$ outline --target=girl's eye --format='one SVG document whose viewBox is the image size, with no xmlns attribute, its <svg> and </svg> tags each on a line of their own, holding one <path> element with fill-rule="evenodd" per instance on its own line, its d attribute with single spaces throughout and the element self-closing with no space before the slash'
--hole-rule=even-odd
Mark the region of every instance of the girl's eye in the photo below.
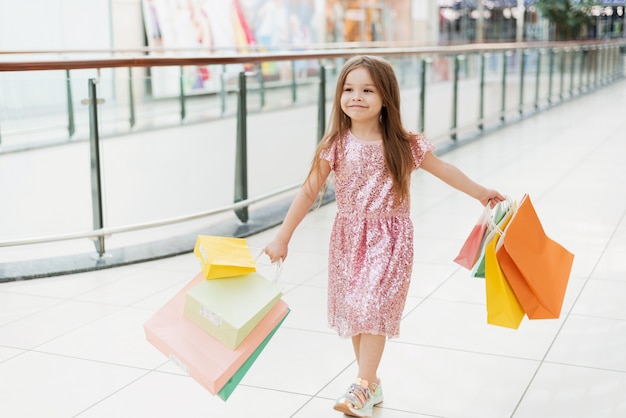
<svg viewBox="0 0 626 418">
<path fill-rule="evenodd" d="M 352 88 L 344 88 L 344 91 L 347 92 L 351 92 L 352 90 Z"/>
</svg>

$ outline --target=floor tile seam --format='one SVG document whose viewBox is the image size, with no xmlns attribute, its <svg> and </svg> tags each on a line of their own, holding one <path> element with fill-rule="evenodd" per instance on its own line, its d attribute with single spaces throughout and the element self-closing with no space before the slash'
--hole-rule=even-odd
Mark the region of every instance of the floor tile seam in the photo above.
<svg viewBox="0 0 626 418">
<path fill-rule="evenodd" d="M 578 313 L 572 312 L 570 309 L 570 313 L 569 316 L 574 317 L 593 319 L 607 320 L 611 321 L 626 322 L 626 315 L 623 317 L 615 317 L 603 315 L 586 314 L 582 313 Z"/>
<path fill-rule="evenodd" d="M 300 287 L 315 287 L 319 288 L 321 286 L 319 285 L 306 284 L 310 281 L 316 278 L 316 276 L 317 276 L 327 270 L 326 266 L 324 268 L 313 274 L 307 279 L 305 281 L 296 283 L 296 282 L 281 281 L 279 277 L 277 284 L 280 285 L 293 285 L 292 289 L 285 293 L 288 293 Z"/>
<path fill-rule="evenodd" d="M 82 323 L 76 327 L 66 331 L 66 332 L 56 335 L 52 338 L 48 340 L 42 342 L 34 346 L 27 348 L 18 348 L 21 349 L 31 351 L 38 351 L 37 348 L 52 342 L 60 338 L 64 337 L 104 319 L 108 317 L 116 314 L 125 309 L 132 308 L 132 309 L 145 310 L 149 311 L 150 310 L 133 307 L 107 304 L 99 303 L 94 304 L 109 306 L 117 306 L 118 308 L 104 315 L 96 317 L 90 321 Z M 0 326 L 0 331 L 3 329 L 1 328 L 7 324 Z M 95 303 L 93 302 L 84 302 L 87 303 Z M 14 322 L 20 322 L 19 321 L 12 321 Z M 39 311 L 40 314 L 43 311 Z"/>
<path fill-rule="evenodd" d="M 400 409 L 396 408 L 390 408 L 385 406 L 385 402 L 383 401 L 384 402 L 379 405 L 377 405 L 374 407 L 382 410 L 389 411 L 398 412 L 406 414 L 413 415 L 421 417 L 442 418 L 447 418 L 444 416 L 438 415 L 434 415 L 430 413 L 417 411 L 413 410 Z"/>
<path fill-rule="evenodd" d="M 579 158 L 575 164 L 571 163 L 570 169 L 562 173 L 560 177 L 551 183 L 552 184 L 542 192 L 538 193 L 537 198 L 537 202 L 546 196 L 548 196 L 563 183 L 574 173 L 579 171 L 578 167 L 584 162 L 590 160 L 595 154 L 599 152 L 599 146 L 594 146 L 591 151 L 583 154 L 581 158 Z M 605 138 L 602 143 L 606 142 L 610 140 L 610 138 Z"/>
<path fill-rule="evenodd" d="M 613 369 L 605 367 L 597 367 L 588 365 L 580 364 L 564 361 L 557 361 L 547 360 L 541 364 L 548 364 L 555 365 L 572 367 L 577 368 L 591 370 L 596 370 L 600 371 L 611 372 L 621 374 L 626 376 L 626 369 L 622 370 L 617 369 Z"/>
<path fill-rule="evenodd" d="M 90 321 L 83 323 L 76 327 L 63 333 L 55 335 L 54 337 L 46 341 L 40 343 L 30 348 L 33 351 L 37 351 L 36 349 L 47 344 L 64 337 L 91 325 L 123 310 L 125 308 L 120 308 L 106 314 L 93 319 Z"/>
<path fill-rule="evenodd" d="M 21 354 L 29 353 L 40 354 L 50 356 L 58 357 L 68 359 L 81 361 L 98 364 L 109 366 L 120 367 L 128 369 L 136 370 L 141 371 L 148 371 L 146 372 L 155 371 L 156 367 L 161 367 L 167 363 L 168 361 L 161 363 L 157 366 L 153 367 L 145 367 L 107 361 L 73 355 L 63 354 L 34 348 L 26 350 Z"/>
<path fill-rule="evenodd" d="M 470 305 L 475 306 L 482 306 L 486 308 L 486 301 L 482 301 L 478 302 L 476 301 L 462 300 L 453 300 L 449 298 L 442 297 L 436 296 L 429 296 L 423 298 L 425 302 L 426 300 L 433 301 L 446 302 L 454 304 Z"/>
<path fill-rule="evenodd" d="M 293 331 L 305 332 L 310 333 L 325 335 L 330 335 L 337 336 L 335 330 L 329 327 L 328 330 L 323 331 L 319 329 L 309 329 L 301 327 L 295 326 L 291 326 L 287 324 L 281 325 L 281 329 L 287 329 Z"/>
<path fill-rule="evenodd" d="M 0 348 L 4 348 L 11 349 L 20 350 L 20 352 L 13 355 L 3 360 L 0 360 L 0 365 L 1 365 L 10 361 L 30 351 L 29 349 L 25 349 L 6 345 L 0 345 Z"/>
<path fill-rule="evenodd" d="M 282 294 L 287 294 L 301 287 L 318 288 L 322 288 L 326 289 L 328 287 L 327 284 L 307 284 L 306 282 L 302 283 L 288 282 L 282 282 L 278 281 L 279 286 L 282 285 L 285 287 L 290 287 L 292 288 Z M 314 277 L 311 278 L 306 281 L 308 281 L 314 279 Z"/>
<path fill-rule="evenodd" d="M 1 324 L 0 325 L 0 330 L 1 332 L 3 327 L 14 324 L 23 320 L 40 314 L 44 312 L 59 306 L 66 302 L 71 301 L 71 299 L 59 298 L 55 298 L 43 296 L 27 294 L 23 294 L 26 296 L 31 296 L 42 297 L 56 300 L 59 302 L 44 308 L 40 309 L 27 314 L 11 321 Z"/>
<path fill-rule="evenodd" d="M 116 394 L 122 391 L 151 373 L 151 370 L 147 370 L 144 374 L 134 379 L 115 390 L 109 393 L 108 395 L 93 403 L 89 406 L 85 408 L 81 411 L 73 415 L 73 418 L 79 417 L 94 407 L 110 398 Z"/>
<path fill-rule="evenodd" d="M 307 397 L 309 398 L 294 414 L 301 409 L 305 405 L 315 398 L 315 396 L 308 393 L 294 391 L 274 388 L 265 386 L 262 386 L 244 383 L 240 383 L 237 387 L 245 387 L 255 389 L 265 390 L 280 393 Z"/>
<path fill-rule="evenodd" d="M 411 315 L 419 309 L 423 305 L 428 301 L 440 301 L 454 303 L 454 304 L 458 303 L 462 303 L 462 301 L 453 301 L 448 299 L 436 298 L 429 296 L 423 297 L 415 296 L 413 297 L 420 300 L 408 311 L 402 315 L 401 320 L 403 322 Z M 480 305 L 477 303 L 471 303 L 475 305 Z M 420 315 L 417 312 L 416 315 Z"/>
<path fill-rule="evenodd" d="M 342 369 L 325 384 L 315 393 L 312 395 L 307 395 L 311 397 L 299 408 L 289 417 L 293 417 L 315 398 L 323 399 L 334 400 L 333 398 L 328 398 L 320 396 L 319 395 L 322 391 L 328 387 L 332 382 L 338 378 L 351 367 L 356 364 L 356 360 L 352 360 Z"/>
<path fill-rule="evenodd" d="M 583 285 L 580 290 L 577 296 L 571 306 L 570 313 L 575 307 L 577 302 L 581 296 L 583 292 L 587 286 L 590 280 L 596 281 L 604 279 L 598 278 L 594 278 L 594 273 L 598 267 L 604 256 L 607 252 L 607 250 L 617 235 L 619 230 L 619 226 L 626 221 L 626 209 L 622 214 L 620 219 L 613 228 L 609 238 L 597 258 L 587 277 L 584 281 Z M 616 282 L 620 282 L 622 281 L 616 280 L 610 280 Z"/>
<path fill-rule="evenodd" d="M 575 308 L 577 303 L 585 289 L 604 254 L 608 245 L 617 232 L 617 227 L 615 227 L 613 233 L 595 263 L 589 274 L 585 280 L 574 300 L 568 312 L 566 312 L 565 317 L 563 321 L 558 328 L 538 365 L 538 366 L 530 379 L 527 386 L 523 392 L 513 411 L 512 416 L 514 416 L 520 406 L 538 374 L 541 367 L 545 362 L 556 341 L 567 323 L 570 316 Z M 626 215 L 626 214 L 622 216 L 622 221 Z"/>
<path fill-rule="evenodd" d="M 483 351 L 472 350 L 440 345 L 436 345 L 412 342 L 404 340 L 400 342 L 401 336 L 399 338 L 395 338 L 387 341 L 387 344 L 397 344 L 418 347 L 440 350 L 450 351 L 458 353 L 477 355 L 488 357 L 497 357 L 499 358 L 533 362 L 539 364 L 540 359 L 536 358 L 505 354 Z"/>
<path fill-rule="evenodd" d="M 413 296 L 421 299 L 414 307 L 404 314 L 403 314 L 401 319 L 403 320 L 411 314 L 418 308 L 427 300 L 438 300 L 440 299 L 431 297 L 450 280 L 460 269 L 459 267 L 449 274 L 447 278 L 443 280 L 443 281 L 427 294 L 424 296 Z M 432 264 L 437 264 L 436 262 Z"/>
<path fill-rule="evenodd" d="M 608 277 L 603 277 L 602 274 L 597 276 L 590 275 L 589 280 L 593 282 L 607 282 L 622 283 L 626 283 L 626 274 L 625 277 L 621 279 L 617 279 Z"/>
</svg>

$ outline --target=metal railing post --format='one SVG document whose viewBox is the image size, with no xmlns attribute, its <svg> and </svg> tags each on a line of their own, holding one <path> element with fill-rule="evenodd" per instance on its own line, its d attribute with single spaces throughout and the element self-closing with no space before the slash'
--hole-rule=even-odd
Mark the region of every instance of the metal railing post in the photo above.
<svg viewBox="0 0 626 418">
<path fill-rule="evenodd" d="M 319 143 L 322 139 L 324 135 L 326 128 L 326 70 L 324 65 L 320 65 L 318 100 L 318 123 L 317 142 Z"/>
<path fill-rule="evenodd" d="M 593 85 L 594 89 L 598 89 L 599 79 L 599 65 L 601 61 L 601 47 L 596 47 L 595 50 L 593 65 L 593 73 L 594 71 L 593 78 Z"/>
<path fill-rule="evenodd" d="M 519 104 L 519 108 L 518 110 L 521 117 L 524 111 L 524 95 L 525 67 L 527 51 L 523 49 L 520 50 L 521 58 L 520 63 L 521 67 L 520 72 L 520 81 Z"/>
<path fill-rule="evenodd" d="M 587 67 L 587 81 L 585 81 L 585 89 L 587 90 L 591 90 L 593 86 L 591 84 L 591 71 L 593 67 L 593 56 L 595 55 L 594 50 L 595 49 L 591 48 L 587 50 L 587 61 L 585 67 Z"/>
<path fill-rule="evenodd" d="M 68 131 L 70 139 L 74 135 L 75 131 L 75 126 L 74 113 L 72 93 L 71 85 L 70 70 L 66 70 L 66 89 L 67 99 L 68 121 Z"/>
<path fill-rule="evenodd" d="M 614 71 L 613 73 L 614 65 L 614 59 L 615 55 L 614 54 L 615 46 L 611 46 L 609 49 L 607 59 L 607 83 L 609 83 L 614 80 Z"/>
<path fill-rule="evenodd" d="M 180 111 L 181 121 L 184 121 L 186 117 L 186 105 L 185 101 L 184 82 L 184 67 L 182 66 L 180 67 L 179 84 L 179 93 Z"/>
<path fill-rule="evenodd" d="M 293 59 L 291 62 L 291 71 L 292 75 L 291 80 L 291 87 L 292 103 L 295 103 L 297 100 L 297 88 L 296 71 L 296 67 L 295 62 Z"/>
<path fill-rule="evenodd" d="M 260 106 L 262 109 L 265 108 L 266 100 L 266 95 L 264 77 L 262 70 L 262 65 L 260 62 L 258 65 L 258 79 L 260 90 Z"/>
<path fill-rule="evenodd" d="M 578 90 L 579 90 L 579 94 L 583 92 L 584 84 L 584 78 L 586 66 L 586 55 L 587 53 L 585 48 L 581 48 L 580 53 L 581 57 L 580 64 L 579 85 Z"/>
<path fill-rule="evenodd" d="M 549 53 L 549 70 L 548 91 L 548 104 L 551 105 L 552 103 L 553 81 L 554 60 L 555 52 L 553 48 L 550 48 Z"/>
<path fill-rule="evenodd" d="M 131 128 L 135 126 L 136 122 L 135 108 L 134 97 L 133 84 L 132 67 L 129 67 L 128 70 L 129 79 L 128 83 L 129 93 L 129 107 L 130 115 L 129 120 Z"/>
<path fill-rule="evenodd" d="M 565 62 L 565 50 L 561 49 L 559 54 L 560 56 L 560 75 L 559 96 L 559 100 L 563 102 L 564 84 Z"/>
<path fill-rule="evenodd" d="M 223 116 L 226 112 L 226 99 L 227 97 L 225 81 L 226 67 L 225 65 L 222 65 L 222 71 L 220 74 L 220 114 Z"/>
<path fill-rule="evenodd" d="M 501 111 L 500 120 L 503 124 L 505 122 L 506 104 L 506 80 L 507 70 L 508 52 L 504 51 L 503 54 L 503 59 L 501 89 Z"/>
<path fill-rule="evenodd" d="M 425 132 L 425 112 L 426 76 L 426 71 L 427 59 L 423 58 L 421 61 L 420 82 L 420 87 L 419 106 L 418 113 L 419 111 L 418 120 L 418 132 Z"/>
<path fill-rule="evenodd" d="M 534 107 L 536 111 L 539 108 L 540 94 L 540 86 L 541 68 L 541 64 L 542 50 L 537 50 L 537 63 L 536 70 L 535 93 L 535 100 Z"/>
<path fill-rule="evenodd" d="M 96 230 L 104 228 L 103 217 L 103 213 L 102 190 L 99 139 L 98 105 L 97 88 L 97 79 L 89 79 L 88 84 L 89 100 L 88 98 L 89 112 L 90 142 L 90 162 L 91 184 L 92 210 L 93 228 Z M 100 236 L 94 239 L 94 243 L 99 257 L 103 257 L 105 253 L 105 240 L 104 236 Z"/>
<path fill-rule="evenodd" d="M 455 142 L 457 139 L 457 132 L 458 104 L 458 88 L 459 74 L 460 60 L 464 58 L 460 55 L 455 55 L 453 59 L 453 95 L 452 100 L 451 135 L 451 139 Z"/>
<path fill-rule="evenodd" d="M 478 128 L 480 131 L 484 131 L 484 100 L 485 94 L 484 90 L 485 86 L 485 54 L 480 52 L 480 78 L 479 85 L 480 83 L 479 90 L 479 121 Z"/>
<path fill-rule="evenodd" d="M 569 98 L 572 98 L 574 95 L 574 83 L 575 73 L 576 55 L 577 55 L 575 50 L 570 50 L 570 81 L 569 94 Z"/>
<path fill-rule="evenodd" d="M 239 83 L 237 109 L 237 130 L 236 145 L 235 178 L 234 203 L 248 199 L 247 152 L 247 105 L 246 72 L 239 72 Z M 236 215 L 241 222 L 245 223 L 249 220 L 248 211 L 248 207 L 243 207 L 234 211 Z"/>
</svg>

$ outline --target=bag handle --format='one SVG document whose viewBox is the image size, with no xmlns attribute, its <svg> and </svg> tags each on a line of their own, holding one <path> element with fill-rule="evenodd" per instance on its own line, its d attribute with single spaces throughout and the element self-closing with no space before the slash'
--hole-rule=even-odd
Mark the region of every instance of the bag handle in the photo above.
<svg viewBox="0 0 626 418">
<path fill-rule="evenodd" d="M 270 280 L 273 283 L 277 283 L 282 272 L 283 261 L 281 257 L 277 262 L 274 263 L 270 263 L 270 265 L 274 265 L 276 266 L 276 270 L 273 276 Z M 258 265 L 259 264 L 259 260 L 265 253 L 263 249 L 260 249 L 260 251 L 256 257 L 255 256 L 255 261 Z"/>
<path fill-rule="evenodd" d="M 490 213 L 487 217 L 487 227 L 488 231 L 496 232 L 500 234 L 500 237 L 504 232 L 494 220 L 494 217 L 497 209 L 499 208 L 503 210 L 503 214 L 502 219 L 506 218 L 508 212 L 512 210 L 514 206 L 514 200 L 509 196 L 505 196 L 506 200 L 497 204 L 494 208 L 490 208 Z M 489 208 L 488 204 L 485 208 Z"/>
</svg>

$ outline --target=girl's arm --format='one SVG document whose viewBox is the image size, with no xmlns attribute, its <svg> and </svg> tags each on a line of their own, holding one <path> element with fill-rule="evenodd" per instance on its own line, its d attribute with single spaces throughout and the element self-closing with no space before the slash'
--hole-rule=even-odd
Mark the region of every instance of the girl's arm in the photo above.
<svg viewBox="0 0 626 418">
<path fill-rule="evenodd" d="M 485 187 L 475 182 L 466 175 L 457 167 L 445 161 L 440 159 L 431 152 L 427 152 L 420 166 L 420 167 L 443 181 L 450 186 L 459 190 L 480 201 L 483 206 L 490 204 L 492 208 L 499 202 L 506 200 L 500 193 L 494 190 L 485 188 Z"/>
<path fill-rule="evenodd" d="M 288 244 L 296 228 L 304 218 L 315 202 L 317 197 L 331 170 L 330 164 L 325 160 L 321 160 L 319 166 L 319 172 L 312 172 L 307 178 L 291 205 L 274 239 L 264 248 L 264 252 L 268 255 L 272 263 L 286 258 L 288 251 Z"/>
</svg>

